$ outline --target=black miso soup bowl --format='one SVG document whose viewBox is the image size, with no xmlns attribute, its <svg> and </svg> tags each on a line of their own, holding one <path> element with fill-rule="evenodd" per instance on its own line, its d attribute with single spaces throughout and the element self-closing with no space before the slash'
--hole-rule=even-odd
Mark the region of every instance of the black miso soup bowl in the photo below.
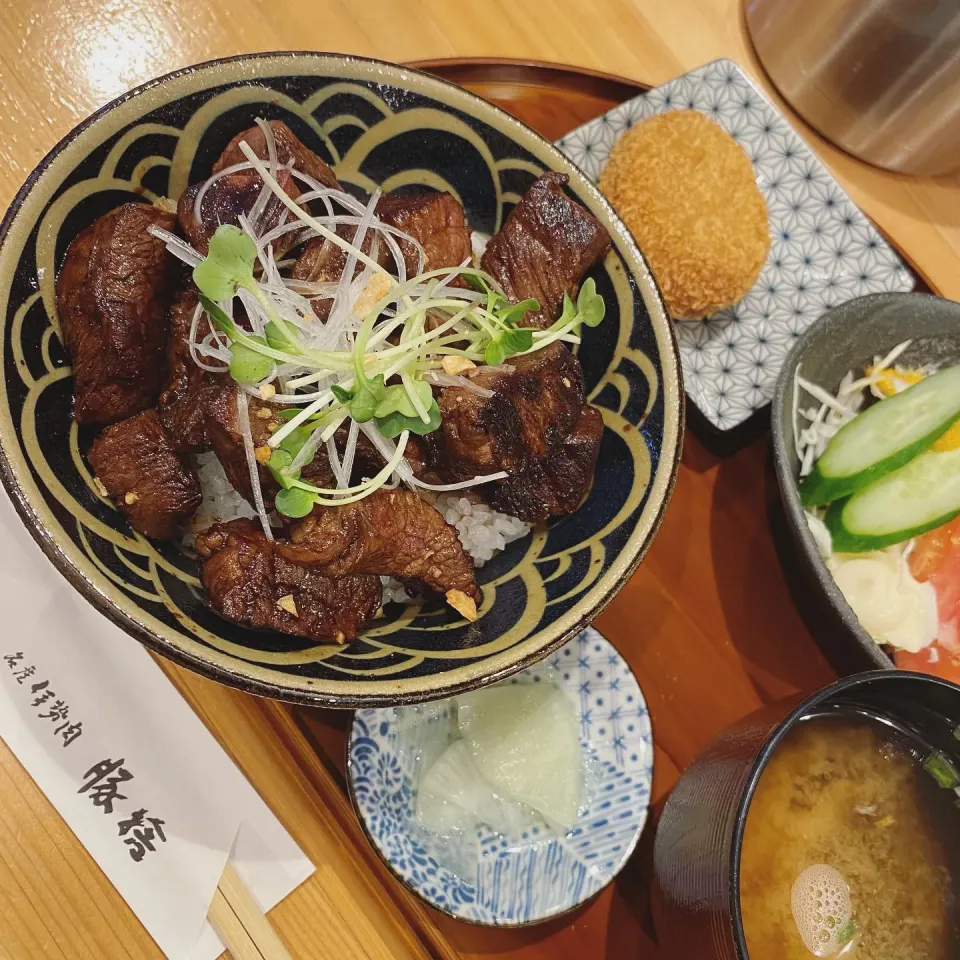
<svg viewBox="0 0 960 960">
<path fill-rule="evenodd" d="M 869 671 L 835 682 L 798 703 L 798 697 L 772 704 L 735 723 L 705 748 L 689 765 L 670 795 L 659 822 L 654 845 L 653 907 L 658 940 L 676 957 L 694 956 L 701 960 L 748 960 L 739 902 L 740 855 L 749 806 L 764 769 L 786 734 L 802 719 L 826 712 L 854 712 L 884 719 L 960 762 L 960 744 L 951 734 L 960 723 L 960 686 L 935 677 L 906 671 Z"/>
<path fill-rule="evenodd" d="M 793 587 L 804 612 L 816 621 L 814 633 L 830 642 L 823 650 L 842 674 L 876 667 L 891 668 L 892 661 L 861 625 L 823 561 L 808 526 L 798 492 L 799 462 L 795 449 L 794 380 L 798 367 L 803 377 L 833 393 L 848 371 L 861 372 L 865 366 L 906 340 L 912 341 L 898 361 L 907 366 L 944 366 L 960 362 L 960 304 L 924 293 L 882 293 L 854 299 L 828 311 L 800 337 L 783 364 L 773 396 L 771 428 L 774 462 L 791 542 L 779 546 L 788 573 L 800 567 L 800 582 Z M 819 405 L 804 394 L 801 406 Z M 785 547 L 793 552 L 784 556 Z"/>
<path fill-rule="evenodd" d="M 434 699 L 498 680 L 533 663 L 559 647 L 594 619 L 637 567 L 659 527 L 679 465 L 684 407 L 676 340 L 653 277 L 629 232 L 593 184 L 556 148 L 516 118 L 457 86 L 400 65 L 337 54 L 270 52 L 195 65 L 152 81 L 108 104 L 66 136 L 29 176 L 0 225 L 0 477 L 20 516 L 56 568 L 100 611 L 151 649 L 205 675 L 253 693 L 304 704 L 356 707 Z M 331 163 L 344 188 L 364 197 L 375 191 L 446 189 L 462 201 L 472 228 L 492 234 L 540 173 L 552 170 L 568 174 L 567 192 L 605 224 L 613 250 L 589 272 L 606 303 L 605 321 L 586 331 L 579 351 L 589 402 L 601 410 L 605 427 L 592 490 L 575 514 L 535 528 L 477 572 L 483 598 L 479 620 L 471 625 L 444 604 L 390 605 L 357 642 L 341 647 L 243 627 L 219 618 L 204 601 L 195 560 L 173 543 L 149 540 L 133 532 L 113 504 L 99 495 L 85 454 L 94 436 L 71 419 L 72 373 L 59 336 L 54 280 L 68 244 L 97 218 L 122 202 L 179 196 L 188 184 L 204 179 L 228 141 L 260 118 L 284 120 L 309 147 Z"/>
</svg>

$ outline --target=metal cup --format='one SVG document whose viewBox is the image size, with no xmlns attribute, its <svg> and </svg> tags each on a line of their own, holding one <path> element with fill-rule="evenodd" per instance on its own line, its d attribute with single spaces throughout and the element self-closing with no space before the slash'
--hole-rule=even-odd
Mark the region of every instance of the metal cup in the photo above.
<svg viewBox="0 0 960 960">
<path fill-rule="evenodd" d="M 792 107 L 829 140 L 869 163 L 904 173 L 934 176 L 960 170 L 960 4 L 955 0 L 746 0 L 746 22 L 754 46 L 766 73 Z"/>
</svg>

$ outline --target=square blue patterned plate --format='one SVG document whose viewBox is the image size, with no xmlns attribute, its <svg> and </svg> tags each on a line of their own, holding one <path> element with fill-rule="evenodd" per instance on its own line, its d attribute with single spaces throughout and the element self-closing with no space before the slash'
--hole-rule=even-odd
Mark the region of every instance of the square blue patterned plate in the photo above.
<svg viewBox="0 0 960 960">
<path fill-rule="evenodd" d="M 865 294 L 912 290 L 915 280 L 904 264 L 783 116 L 734 62 L 719 59 L 647 92 L 570 132 L 556 144 L 596 182 L 616 139 L 636 122 L 671 110 L 695 108 L 717 122 L 743 147 L 753 164 L 758 186 L 767 201 L 772 249 L 755 285 L 740 302 L 701 321 L 677 321 L 676 326 L 687 393 L 702 413 L 718 430 L 731 430 L 770 402 L 779 370 L 795 339 L 829 308 Z"/>
</svg>

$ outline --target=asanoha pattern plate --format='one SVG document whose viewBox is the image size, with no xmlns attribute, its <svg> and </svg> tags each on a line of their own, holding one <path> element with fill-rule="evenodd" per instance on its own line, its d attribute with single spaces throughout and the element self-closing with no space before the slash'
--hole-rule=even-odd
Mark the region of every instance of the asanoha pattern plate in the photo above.
<svg viewBox="0 0 960 960">
<path fill-rule="evenodd" d="M 360 58 L 314 53 L 247 55 L 193 67 L 151 82 L 105 107 L 65 138 L 30 176 L 0 226 L 0 307 L 3 365 L 0 387 L 0 473 L 20 515 L 58 569 L 102 612 L 157 651 L 207 675 L 255 693 L 303 703 L 355 706 L 430 699 L 506 676 L 554 650 L 590 622 L 636 567 L 659 525 L 678 465 L 683 411 L 675 340 L 652 278 L 632 238 L 594 187 L 559 151 L 513 117 L 458 87 L 408 68 Z M 243 628 L 214 615 L 201 596 L 195 561 L 176 546 L 136 536 L 110 503 L 98 495 L 84 454 L 93 437 L 71 420 L 72 372 L 60 341 L 53 280 L 68 243 L 94 219 L 124 201 L 177 195 L 205 175 L 231 136 L 251 126 L 257 116 L 285 120 L 309 146 L 331 163 L 342 183 L 362 197 L 374 189 L 435 188 L 449 190 L 462 201 L 473 228 L 492 233 L 540 172 L 553 168 L 570 174 L 570 192 L 602 221 L 613 238 L 613 251 L 591 273 L 607 303 L 607 319 L 585 338 L 581 355 L 589 400 L 602 411 L 605 429 L 594 486 L 585 504 L 571 517 L 537 528 L 481 569 L 481 618 L 471 625 L 443 605 L 390 605 L 359 641 L 342 648 Z"/>
<path fill-rule="evenodd" d="M 579 717 L 581 745 L 589 786 L 575 826 L 563 837 L 545 836 L 536 829 L 506 838 L 481 825 L 466 846 L 452 852 L 451 842 L 411 827 L 420 773 L 418 735 L 411 721 L 423 708 L 362 709 L 355 716 L 348 747 L 348 777 L 352 798 L 368 836 L 393 872 L 429 904 L 457 918 L 490 925 L 511 926 L 539 922 L 574 909 L 609 884 L 630 857 L 646 821 L 653 771 L 652 737 L 648 711 L 636 678 L 614 647 L 591 627 L 547 659 L 505 682 L 510 683 L 554 682 L 570 696 Z M 447 723 L 452 708 L 448 700 L 430 713 L 428 722 Z"/>
<path fill-rule="evenodd" d="M 827 309 L 865 294 L 912 290 L 915 281 L 907 268 L 792 127 L 736 63 L 719 59 L 638 96 L 569 133 L 556 144 L 596 182 L 616 139 L 635 122 L 677 109 L 697 109 L 718 123 L 745 149 L 753 164 L 758 185 L 767 202 L 772 249 L 755 285 L 739 303 L 704 320 L 676 322 L 686 391 L 708 420 L 720 430 L 733 429 L 770 402 L 779 370 L 794 341 Z"/>
</svg>

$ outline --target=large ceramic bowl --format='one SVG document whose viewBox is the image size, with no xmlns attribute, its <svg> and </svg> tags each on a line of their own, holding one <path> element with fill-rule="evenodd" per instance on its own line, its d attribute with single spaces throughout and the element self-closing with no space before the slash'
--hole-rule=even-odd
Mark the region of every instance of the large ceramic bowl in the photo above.
<svg viewBox="0 0 960 960">
<path fill-rule="evenodd" d="M 793 413 L 794 377 L 799 366 L 804 378 L 834 393 L 846 372 L 862 370 L 876 355 L 884 355 L 906 339 L 912 342 L 899 361 L 907 366 L 942 365 L 960 362 L 960 304 L 927 294 L 891 293 L 857 298 L 830 310 L 798 340 L 785 362 L 774 395 L 772 410 L 772 435 L 775 465 L 791 538 L 804 574 L 813 591 L 812 602 L 824 601 L 816 614 L 826 622 L 830 643 L 844 645 L 848 650 L 838 652 L 838 661 L 845 666 L 890 668 L 893 662 L 865 630 L 840 591 L 819 552 L 807 524 L 798 493 L 799 461 L 795 451 L 795 426 Z"/>
<path fill-rule="evenodd" d="M 369 706 L 435 698 L 506 676 L 555 650 L 592 620 L 636 568 L 658 528 L 675 478 L 682 432 L 682 396 L 676 344 L 654 281 L 630 235 L 595 188 L 559 151 L 513 117 L 453 85 L 400 66 L 340 55 L 287 53 L 237 57 L 185 69 L 144 85 L 101 109 L 71 133 L 43 160 L 17 195 L 0 228 L 0 306 L 3 318 L 0 429 L 2 479 L 22 518 L 56 567 L 97 608 L 149 647 L 203 674 L 258 694 L 294 701 L 342 706 Z M 590 401 L 602 409 L 605 429 L 593 492 L 573 516 L 535 530 L 482 569 L 482 617 L 471 626 L 446 607 L 390 607 L 360 641 L 341 648 L 233 626 L 212 613 L 201 599 L 195 562 L 171 544 L 153 542 L 133 533 L 113 506 L 97 496 L 84 453 L 92 438 L 71 421 L 71 372 L 58 332 L 53 281 L 68 242 L 91 221 L 124 200 L 178 195 L 191 182 L 203 178 L 228 140 L 258 117 L 281 118 L 333 166 L 341 182 L 360 194 L 417 184 L 449 190 L 463 202 L 473 228 L 492 233 L 539 172 L 550 169 L 570 174 L 570 192 L 606 225 L 614 249 L 592 273 L 607 304 L 607 319 L 585 337 L 580 352 Z"/>
</svg>

